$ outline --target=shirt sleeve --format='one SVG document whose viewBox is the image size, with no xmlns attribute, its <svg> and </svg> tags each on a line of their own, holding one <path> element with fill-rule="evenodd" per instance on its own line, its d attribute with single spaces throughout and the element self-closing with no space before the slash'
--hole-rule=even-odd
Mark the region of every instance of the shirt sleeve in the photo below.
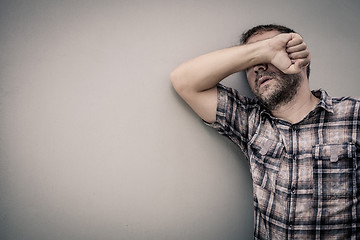
<svg viewBox="0 0 360 240">
<path fill-rule="evenodd" d="M 222 135 L 226 136 L 237 145 L 244 151 L 246 150 L 246 146 L 248 137 L 248 124 L 251 105 L 253 100 L 249 98 L 240 95 L 235 89 L 227 87 L 221 84 L 217 84 L 217 108 L 216 121 L 213 123 L 208 123 L 204 121 L 206 125 L 207 125 L 215 129 Z"/>
</svg>

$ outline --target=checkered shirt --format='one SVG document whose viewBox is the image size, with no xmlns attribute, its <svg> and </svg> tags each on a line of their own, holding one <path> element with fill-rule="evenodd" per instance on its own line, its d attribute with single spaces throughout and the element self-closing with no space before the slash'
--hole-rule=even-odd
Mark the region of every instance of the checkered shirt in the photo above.
<svg viewBox="0 0 360 240">
<path fill-rule="evenodd" d="M 224 135 L 241 148 L 249 162 L 253 185 L 254 211 L 254 239 L 360 239 L 360 170 L 359 166 L 360 154 L 360 100 L 353 98 L 332 98 L 323 90 L 313 91 L 314 95 L 320 99 L 319 105 L 297 124 L 291 124 L 285 121 L 273 117 L 264 109 L 257 104 L 256 100 L 241 96 L 237 91 L 218 84 L 218 102 L 216 122 L 208 125 L 218 130 L 220 134 Z"/>
</svg>

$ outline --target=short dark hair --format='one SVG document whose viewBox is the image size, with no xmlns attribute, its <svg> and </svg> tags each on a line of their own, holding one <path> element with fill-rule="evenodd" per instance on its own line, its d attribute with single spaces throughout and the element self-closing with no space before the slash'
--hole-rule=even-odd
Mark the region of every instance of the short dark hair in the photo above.
<svg viewBox="0 0 360 240">
<path fill-rule="evenodd" d="M 296 33 L 294 30 L 285 26 L 276 24 L 268 24 L 264 25 L 259 25 L 252 28 L 246 31 L 241 35 L 240 42 L 241 45 L 246 44 L 249 38 L 254 35 L 264 33 L 262 32 L 274 31 L 274 30 L 279 32 L 282 33 Z M 307 78 L 309 78 L 310 72 L 310 62 L 307 67 Z"/>
</svg>

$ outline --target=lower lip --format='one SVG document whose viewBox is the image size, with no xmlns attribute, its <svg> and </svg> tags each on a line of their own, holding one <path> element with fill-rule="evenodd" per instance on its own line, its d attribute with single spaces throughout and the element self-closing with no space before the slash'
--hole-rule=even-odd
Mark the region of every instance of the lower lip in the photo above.
<svg viewBox="0 0 360 240">
<path fill-rule="evenodd" d="M 271 79 L 268 80 L 260 84 L 259 87 L 261 87 L 266 85 L 273 80 Z"/>
</svg>

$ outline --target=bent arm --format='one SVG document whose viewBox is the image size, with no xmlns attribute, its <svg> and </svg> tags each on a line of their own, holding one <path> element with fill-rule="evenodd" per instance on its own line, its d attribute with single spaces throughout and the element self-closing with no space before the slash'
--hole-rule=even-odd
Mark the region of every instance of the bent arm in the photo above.
<svg viewBox="0 0 360 240">
<path fill-rule="evenodd" d="M 268 39 L 252 43 L 224 49 L 213 52 L 200 56 L 182 64 L 171 73 L 170 78 L 174 88 L 177 92 L 204 121 L 211 123 L 216 122 L 217 94 L 216 85 L 222 80 L 232 74 L 262 63 L 271 63 L 280 70 L 287 74 L 292 74 L 300 72 L 302 68 L 308 64 L 309 60 L 309 53 L 300 35 L 293 33 L 288 34 L 280 34 Z"/>
<path fill-rule="evenodd" d="M 174 88 L 177 92 L 202 119 L 210 123 L 215 122 L 216 118 L 217 94 L 216 85 L 222 80 L 232 74 L 246 69 L 254 65 L 269 61 L 269 55 L 266 41 L 262 41 L 256 43 L 244 45 L 223 49 L 200 56 L 182 64 L 171 73 L 170 78 Z"/>
</svg>

